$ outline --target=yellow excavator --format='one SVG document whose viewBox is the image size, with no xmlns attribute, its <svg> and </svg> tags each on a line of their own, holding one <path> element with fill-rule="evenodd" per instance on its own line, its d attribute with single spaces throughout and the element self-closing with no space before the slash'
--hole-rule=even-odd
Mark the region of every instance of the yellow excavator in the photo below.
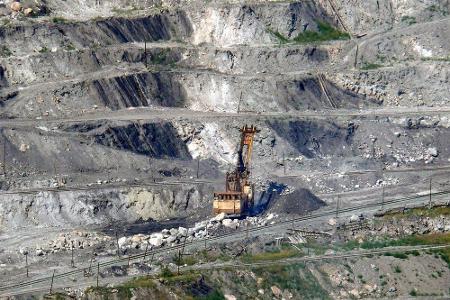
<svg viewBox="0 0 450 300">
<path fill-rule="evenodd" d="M 236 168 L 234 171 L 226 173 L 225 192 L 214 192 L 213 209 L 214 216 L 215 215 L 223 213 L 231 217 L 239 217 L 247 214 L 252 210 L 254 199 L 254 190 L 253 186 L 249 180 L 250 172 L 250 166 L 253 147 L 254 136 L 258 131 L 255 126 L 249 126 L 245 125 L 240 129 L 241 135 L 241 140 L 238 155 L 238 159 Z"/>
</svg>

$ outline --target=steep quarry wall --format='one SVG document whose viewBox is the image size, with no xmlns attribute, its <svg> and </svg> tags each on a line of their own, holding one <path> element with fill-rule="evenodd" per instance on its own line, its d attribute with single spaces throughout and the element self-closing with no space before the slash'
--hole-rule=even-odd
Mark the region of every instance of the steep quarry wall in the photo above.
<svg viewBox="0 0 450 300">
<path fill-rule="evenodd" d="M 122 222 L 131 223 L 139 221 L 158 220 L 164 220 L 168 218 L 180 218 L 190 216 L 194 213 L 199 215 L 208 213 L 204 209 L 210 200 L 211 188 L 204 185 L 191 185 L 187 184 L 183 186 L 135 188 L 109 189 L 85 191 L 42 192 L 35 194 L 0 195 L 0 232 L 8 231 L 30 227 L 74 227 L 95 225 L 96 226 L 106 226 L 116 222 Z"/>
<path fill-rule="evenodd" d="M 95 48 L 119 43 L 168 40 L 172 38 L 183 38 L 191 34 L 191 28 L 190 23 L 185 13 L 181 11 L 176 11 L 144 17 L 139 17 L 130 19 L 119 17 L 95 21 L 83 22 L 55 22 L 49 26 L 49 24 L 19 25 L 4 27 L 0 27 L 0 41 L 15 55 L 24 55 L 35 51 L 46 52 L 54 49 L 71 47 L 82 48 L 86 47 Z"/>
</svg>

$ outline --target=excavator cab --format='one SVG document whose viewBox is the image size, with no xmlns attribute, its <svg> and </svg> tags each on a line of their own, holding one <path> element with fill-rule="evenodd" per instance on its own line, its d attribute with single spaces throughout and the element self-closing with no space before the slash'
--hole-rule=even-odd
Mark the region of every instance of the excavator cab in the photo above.
<svg viewBox="0 0 450 300">
<path fill-rule="evenodd" d="M 245 125 L 240 129 L 241 133 L 241 141 L 238 153 L 238 160 L 235 170 L 226 174 L 225 191 L 223 192 L 214 192 L 213 208 L 213 212 L 215 215 L 223 213 L 231 217 L 238 217 L 243 215 L 249 213 L 253 206 L 254 196 L 253 186 L 249 180 L 250 172 L 250 166 L 253 147 L 254 136 L 258 131 L 255 126 L 249 126 Z"/>
</svg>

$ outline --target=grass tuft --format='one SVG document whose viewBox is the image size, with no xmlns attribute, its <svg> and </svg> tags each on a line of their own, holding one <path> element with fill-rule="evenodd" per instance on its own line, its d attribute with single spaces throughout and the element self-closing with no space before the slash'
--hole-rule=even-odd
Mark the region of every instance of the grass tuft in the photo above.
<svg viewBox="0 0 450 300">
<path fill-rule="evenodd" d="M 377 69 L 381 67 L 383 67 L 383 65 L 375 63 L 365 63 L 361 68 L 361 70 L 370 70 Z"/>
</svg>

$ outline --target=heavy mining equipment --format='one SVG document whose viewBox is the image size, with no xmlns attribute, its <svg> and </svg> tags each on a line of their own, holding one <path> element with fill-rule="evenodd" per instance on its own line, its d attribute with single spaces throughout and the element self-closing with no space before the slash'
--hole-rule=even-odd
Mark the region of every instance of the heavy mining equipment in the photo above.
<svg viewBox="0 0 450 300">
<path fill-rule="evenodd" d="M 254 189 L 252 184 L 249 179 L 250 173 L 250 167 L 254 137 L 257 131 L 258 131 L 254 125 L 250 126 L 245 125 L 240 129 L 241 135 L 241 140 L 238 152 L 238 158 L 236 167 L 234 171 L 226 173 L 225 192 L 214 192 L 213 211 L 215 215 L 223 213 L 231 217 L 238 217 L 249 213 L 253 207 L 254 197 Z"/>
</svg>

